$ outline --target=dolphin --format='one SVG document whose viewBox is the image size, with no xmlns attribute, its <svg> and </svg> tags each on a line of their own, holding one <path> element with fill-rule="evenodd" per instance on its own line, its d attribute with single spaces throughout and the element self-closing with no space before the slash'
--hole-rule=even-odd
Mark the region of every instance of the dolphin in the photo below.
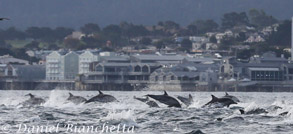
<svg viewBox="0 0 293 134">
<path fill-rule="evenodd" d="M 78 104 L 83 103 L 87 101 L 88 100 L 83 97 L 79 96 L 74 96 L 73 94 L 69 93 L 69 98 L 68 96 L 67 100 L 75 104 Z"/>
<path fill-rule="evenodd" d="M 99 94 L 98 95 L 93 97 L 85 102 L 85 103 L 96 102 L 106 103 L 111 102 L 118 101 L 116 98 L 111 95 L 106 94 L 102 93 L 99 89 Z"/>
<path fill-rule="evenodd" d="M 166 91 L 165 90 L 163 95 L 149 95 L 151 94 L 145 95 L 156 100 L 164 104 L 168 105 L 168 107 L 174 107 L 181 108 L 181 106 L 179 102 L 174 98 L 168 95 Z"/>
<path fill-rule="evenodd" d="M 218 108 L 227 106 L 228 107 L 232 104 L 236 104 L 238 103 L 233 100 L 229 98 L 224 98 L 226 97 L 222 98 L 218 98 L 213 95 L 210 96 L 212 96 L 212 100 L 208 102 L 208 103 L 203 106 L 203 107 L 208 106 L 214 105 Z"/>
<path fill-rule="evenodd" d="M 21 104 L 21 105 L 26 106 L 31 106 L 40 105 L 45 103 L 45 100 L 44 99 L 35 97 L 35 96 L 30 93 L 24 96 L 28 96 L 31 98 L 27 100 L 22 103 Z"/>
<path fill-rule="evenodd" d="M 135 96 L 133 98 L 142 102 L 146 102 L 150 100 L 149 99 L 148 97 L 144 98 L 139 98 Z"/>
<path fill-rule="evenodd" d="M 266 114 L 270 112 L 274 112 L 279 109 L 282 109 L 282 107 L 274 105 L 270 106 L 266 108 L 256 108 L 251 110 L 245 111 L 243 109 L 239 109 L 240 113 L 243 114 L 249 114 L 247 115 L 256 114 Z M 279 114 L 279 115 L 283 116 L 289 113 L 287 112 L 289 111 L 286 111 Z"/>
<path fill-rule="evenodd" d="M 269 112 L 262 108 L 257 108 L 252 110 L 246 111 L 242 110 L 244 109 L 239 109 L 240 113 L 243 114 L 251 115 L 252 114 L 264 114 L 262 113 L 266 114 Z"/>
<path fill-rule="evenodd" d="M 134 99 L 138 100 L 145 103 L 150 107 L 157 107 L 158 109 L 159 105 L 154 101 L 150 100 L 149 99 L 148 97 L 144 98 L 139 98 L 135 96 L 134 95 Z"/>
<path fill-rule="evenodd" d="M 190 93 L 188 98 L 187 98 L 180 96 L 177 97 L 179 100 L 187 106 L 191 105 L 193 102 L 193 98 L 191 94 Z"/>
<path fill-rule="evenodd" d="M 240 101 L 237 97 L 230 95 L 226 92 L 225 91 L 225 96 L 221 98 L 229 98 L 236 102 L 240 102 Z"/>
<path fill-rule="evenodd" d="M 282 116 L 290 115 L 290 113 L 286 111 L 287 112 L 283 112 L 278 115 Z"/>
</svg>

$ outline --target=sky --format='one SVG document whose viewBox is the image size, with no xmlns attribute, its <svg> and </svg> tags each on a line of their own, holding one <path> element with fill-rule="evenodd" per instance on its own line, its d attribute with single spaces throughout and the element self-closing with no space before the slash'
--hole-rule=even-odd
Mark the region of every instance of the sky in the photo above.
<svg viewBox="0 0 293 134">
<path fill-rule="evenodd" d="M 33 26 L 46 27 L 56 27 L 60 26 L 78 28 L 87 23 L 95 23 L 103 27 L 110 24 L 118 24 L 123 21 L 131 22 L 135 24 L 154 25 L 159 21 L 164 21 L 171 20 L 176 22 L 183 26 L 187 25 L 198 19 L 212 19 L 220 23 L 221 18 L 224 13 L 236 11 L 236 12 L 247 11 L 252 8 L 261 9 L 281 20 L 286 19 L 290 19 L 293 14 L 293 0 L 0 0 L 0 17 L 7 17 L 11 19 L 10 21 L 0 22 L 0 29 L 6 28 L 12 26 L 22 29 Z"/>
</svg>

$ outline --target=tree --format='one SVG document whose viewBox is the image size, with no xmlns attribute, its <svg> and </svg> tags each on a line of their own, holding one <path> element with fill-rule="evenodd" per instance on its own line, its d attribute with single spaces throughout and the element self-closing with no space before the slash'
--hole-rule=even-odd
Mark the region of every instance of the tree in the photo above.
<svg viewBox="0 0 293 134">
<path fill-rule="evenodd" d="M 39 44 L 41 44 L 37 41 L 32 41 L 32 42 L 27 44 L 26 46 L 25 44 L 25 48 L 30 49 L 38 49 L 36 50 L 40 49 Z"/>
<path fill-rule="evenodd" d="M 62 40 L 67 36 L 71 34 L 74 30 L 74 29 L 62 27 L 57 27 L 53 32 L 55 33 L 53 35 L 55 40 L 60 40 L 61 41 Z"/>
<path fill-rule="evenodd" d="M 16 29 L 15 27 L 11 27 L 7 29 L 1 34 L 3 39 L 8 40 L 13 40 L 15 39 L 24 40 L 26 37 L 25 33 Z"/>
<path fill-rule="evenodd" d="M 14 55 L 14 53 L 10 50 L 12 49 L 0 47 L 0 54 L 1 56 L 6 55 Z"/>
<path fill-rule="evenodd" d="M 183 39 L 181 43 L 181 46 L 182 50 L 186 51 L 190 51 L 192 48 L 192 42 L 188 39 Z"/>
<path fill-rule="evenodd" d="M 173 21 L 165 21 L 163 27 L 168 30 L 177 29 L 181 28 L 180 27 L 179 24 L 178 24 Z"/>
<path fill-rule="evenodd" d="M 26 31 L 27 35 L 31 38 L 35 39 L 36 40 L 40 40 L 48 42 L 52 42 L 56 41 L 55 37 L 53 36 L 55 35 L 54 30 L 50 29 L 52 28 L 46 27 L 29 27 Z"/>
<path fill-rule="evenodd" d="M 162 40 L 160 40 L 154 43 L 157 49 L 162 49 L 166 47 L 166 45 L 164 41 Z"/>
<path fill-rule="evenodd" d="M 209 40 L 211 41 L 209 42 L 216 43 L 217 43 L 217 40 L 214 34 L 213 36 L 211 36 Z"/>
<path fill-rule="evenodd" d="M 17 49 L 12 49 L 13 55 L 15 58 L 25 59 L 26 60 L 30 60 L 30 58 L 26 52 L 25 48 L 15 48 Z"/>
<path fill-rule="evenodd" d="M 106 26 L 103 30 L 103 34 L 105 35 L 106 39 L 110 41 L 115 45 L 120 44 L 122 41 L 121 35 L 122 33 L 122 29 L 117 25 L 110 25 Z"/>
<path fill-rule="evenodd" d="M 196 25 L 192 24 L 191 24 L 187 26 L 188 31 L 190 35 L 197 35 L 198 34 L 197 27 Z"/>
<path fill-rule="evenodd" d="M 238 51 L 237 56 L 238 59 L 248 59 L 254 54 L 255 50 L 253 49 L 246 49 Z"/>
<path fill-rule="evenodd" d="M 222 40 L 221 39 L 221 43 L 219 49 L 223 50 L 227 50 L 230 49 L 231 46 L 235 44 L 235 39 L 230 37 L 224 36 Z"/>
<path fill-rule="evenodd" d="M 274 46 L 290 46 L 291 42 L 291 21 L 287 20 L 282 23 L 281 23 L 277 29 L 278 30 L 274 32 L 269 36 L 268 41 L 269 45 Z"/>
<path fill-rule="evenodd" d="M 236 41 L 241 42 L 245 41 L 247 38 L 245 33 L 244 32 L 240 32 L 238 38 L 237 36 Z"/>
<path fill-rule="evenodd" d="M 251 22 L 251 24 L 255 25 L 261 28 L 272 25 L 278 22 L 278 20 L 272 16 L 265 15 L 267 14 L 262 10 L 252 9 L 249 11 L 249 15 Z"/>
<path fill-rule="evenodd" d="M 197 29 L 197 34 L 203 34 L 207 32 L 211 32 L 216 30 L 218 28 L 218 24 L 212 20 L 198 20 L 192 24 L 195 25 Z"/>
<path fill-rule="evenodd" d="M 0 40 L 0 48 L 4 48 L 11 49 L 12 47 L 12 46 L 4 41 L 5 40 Z"/>
<path fill-rule="evenodd" d="M 105 39 L 107 38 L 103 36 L 105 35 L 98 33 L 94 34 L 92 35 L 94 36 L 87 36 L 82 38 L 82 41 L 86 43 L 86 47 L 89 48 L 97 48 L 101 47 L 106 44 L 107 39 Z"/>
<path fill-rule="evenodd" d="M 64 47 L 68 49 L 79 50 L 77 49 L 82 49 L 83 47 L 83 45 L 80 41 L 80 40 L 72 38 L 68 38 L 64 40 Z"/>
<path fill-rule="evenodd" d="M 138 42 L 141 44 L 146 45 L 150 45 L 152 41 L 150 38 L 145 37 L 143 38 Z"/>
<path fill-rule="evenodd" d="M 53 44 L 49 44 L 47 48 L 47 49 L 51 50 L 55 50 L 59 49 L 59 45 L 58 47 L 55 43 L 51 43 Z"/>
<path fill-rule="evenodd" d="M 241 25 L 245 25 L 249 24 L 249 20 L 245 12 L 237 13 L 235 12 L 231 12 L 233 13 L 228 13 L 224 14 L 223 18 L 222 19 L 222 26 L 224 29 L 227 28 L 233 28 L 234 26 Z"/>
<path fill-rule="evenodd" d="M 96 33 L 100 32 L 100 28 L 97 24 L 91 23 L 87 23 L 89 24 L 86 24 L 82 27 L 80 29 L 82 32 L 83 33 L 87 35 L 94 33 Z"/>
<path fill-rule="evenodd" d="M 130 24 L 126 22 L 121 22 L 120 25 L 121 31 L 123 36 L 129 39 L 132 37 L 134 37 L 145 36 L 149 34 L 149 31 L 142 25 L 134 25 L 130 23 Z"/>
</svg>

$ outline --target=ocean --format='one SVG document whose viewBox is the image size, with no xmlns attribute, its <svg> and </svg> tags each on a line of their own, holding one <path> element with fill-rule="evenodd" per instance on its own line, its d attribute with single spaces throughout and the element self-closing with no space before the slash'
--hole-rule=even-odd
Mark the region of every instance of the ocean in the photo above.
<svg viewBox="0 0 293 134">
<path fill-rule="evenodd" d="M 98 94 L 98 91 L 72 91 L 57 89 L 51 91 L 45 90 L 23 90 L 19 91 L 15 90 L 0 90 L 0 133 L 52 133 L 56 134 L 71 133 L 91 133 L 95 134 L 100 133 L 116 133 L 155 134 L 192 134 L 200 131 L 208 134 L 217 133 L 236 134 L 259 133 L 293 133 L 293 93 L 241 92 L 230 92 L 229 94 L 237 97 L 241 102 L 226 108 L 202 108 L 203 105 L 210 101 L 212 94 L 218 97 L 224 96 L 225 92 L 167 92 L 172 97 L 193 95 L 194 102 L 188 107 L 182 104 L 182 108 L 170 108 L 163 104 L 158 102 L 160 108 L 150 108 L 144 103 L 136 100 L 132 97 L 142 97 L 147 94 L 163 94 L 163 91 L 102 91 L 106 94 L 113 95 L 120 102 L 106 103 L 97 103 L 79 104 L 77 105 L 67 101 L 70 92 L 75 95 L 82 96 L 88 99 Z M 24 96 L 29 93 L 43 98 L 47 101 L 39 106 L 25 107 L 18 105 L 30 97 Z M 240 114 L 238 107 L 241 107 L 248 111 L 259 108 L 267 109 L 268 113 L 252 114 Z M 277 109 L 272 109 L 272 106 L 282 107 Z M 289 112 L 285 115 L 278 115 L 284 112 Z"/>
</svg>

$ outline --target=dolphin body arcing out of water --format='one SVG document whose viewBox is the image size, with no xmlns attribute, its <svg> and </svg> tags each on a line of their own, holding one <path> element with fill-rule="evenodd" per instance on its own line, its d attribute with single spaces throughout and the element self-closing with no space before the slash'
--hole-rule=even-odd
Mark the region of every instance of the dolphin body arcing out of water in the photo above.
<svg viewBox="0 0 293 134">
<path fill-rule="evenodd" d="M 107 103 L 112 102 L 116 102 L 114 101 L 118 102 L 118 100 L 114 97 L 111 95 L 105 94 L 100 91 L 99 90 L 99 94 L 98 95 L 93 97 L 85 102 L 85 103 L 96 102 Z"/>
<path fill-rule="evenodd" d="M 225 96 L 221 98 L 229 98 L 236 102 L 240 102 L 240 101 L 237 97 L 230 95 L 226 92 L 225 91 Z"/>
<path fill-rule="evenodd" d="M 69 93 L 69 98 L 68 96 L 67 100 L 75 104 L 79 104 L 83 103 L 87 101 L 88 100 L 83 97 L 79 96 L 74 96 L 73 94 Z"/>
<path fill-rule="evenodd" d="M 187 98 L 180 96 L 177 97 L 179 100 L 187 106 L 191 105 L 193 102 L 193 98 L 190 93 L 188 98 Z"/>
<path fill-rule="evenodd" d="M 243 114 L 251 115 L 252 114 L 264 114 L 262 113 L 266 114 L 269 112 L 262 108 L 257 108 L 252 110 L 246 111 L 242 110 L 244 109 L 239 109 L 240 113 Z"/>
<path fill-rule="evenodd" d="M 273 105 L 267 108 L 268 109 L 260 108 L 256 108 L 251 110 L 245 111 L 243 110 L 245 109 L 239 109 L 240 113 L 243 114 L 251 115 L 254 114 L 267 114 L 273 110 L 273 111 L 275 110 L 282 109 L 282 107 L 277 106 Z M 286 111 L 281 113 L 278 115 L 283 116 L 290 114 L 288 113 L 290 112 Z"/>
<path fill-rule="evenodd" d="M 25 106 L 35 106 L 40 105 L 45 103 L 45 100 L 41 98 L 38 98 L 33 95 L 30 93 L 24 96 L 30 96 L 30 99 L 27 100 L 20 104 L 20 105 Z"/>
<path fill-rule="evenodd" d="M 212 96 L 212 100 L 203 106 L 203 107 L 215 105 L 217 109 L 218 108 L 225 107 L 227 106 L 228 107 L 232 104 L 236 104 L 238 103 L 233 100 L 232 99 L 223 97 L 224 98 L 218 98 L 213 95 Z"/>
<path fill-rule="evenodd" d="M 145 95 L 156 100 L 164 104 L 168 105 L 168 107 L 174 107 L 181 108 L 181 106 L 179 102 L 174 98 L 168 95 L 166 91 L 165 90 L 163 95 L 149 95 L 151 94 Z"/>
<path fill-rule="evenodd" d="M 159 108 L 159 106 L 155 101 L 149 100 L 149 98 L 148 97 L 144 98 L 139 98 L 135 96 L 134 95 L 134 99 L 138 100 L 145 103 L 150 107 L 155 107 Z"/>
</svg>

